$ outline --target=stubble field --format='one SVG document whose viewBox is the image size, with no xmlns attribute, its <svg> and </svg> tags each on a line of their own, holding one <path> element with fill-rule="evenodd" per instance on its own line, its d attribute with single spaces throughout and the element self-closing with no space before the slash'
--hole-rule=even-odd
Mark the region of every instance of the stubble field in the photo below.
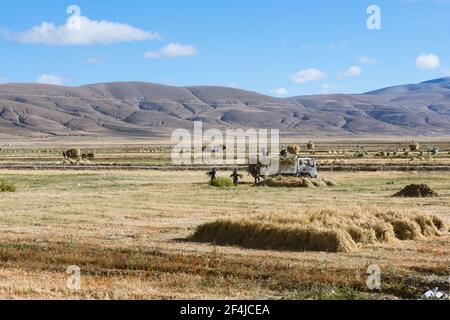
<svg viewBox="0 0 450 320">
<path fill-rule="evenodd" d="M 331 188 L 273 188 L 252 186 L 251 179 L 245 172 L 244 183 L 235 188 L 224 189 L 209 187 L 204 171 L 185 171 L 181 172 L 141 170 L 135 171 L 107 170 L 83 171 L 61 170 L 0 170 L 0 177 L 13 182 L 18 190 L 13 193 L 0 193 L 0 298 L 155 299 L 221 298 L 230 299 L 299 299 L 418 298 L 428 288 L 450 289 L 450 238 L 448 234 L 420 239 L 365 245 L 351 252 L 336 253 L 246 249 L 238 246 L 222 246 L 188 240 L 202 224 L 224 219 L 279 215 L 301 216 L 314 211 L 330 210 L 338 216 L 349 211 L 368 212 L 375 210 L 405 214 L 416 212 L 434 215 L 450 224 L 450 172 L 327 172 L 322 175 L 338 184 Z M 409 183 L 426 183 L 439 193 L 439 198 L 392 198 L 393 194 Z M 381 270 L 381 290 L 369 290 L 366 285 L 368 268 L 377 264 Z M 74 265 L 81 269 L 81 290 L 67 288 L 67 268 Z M 225 171 L 218 175 L 229 176 L 231 172 Z"/>
</svg>

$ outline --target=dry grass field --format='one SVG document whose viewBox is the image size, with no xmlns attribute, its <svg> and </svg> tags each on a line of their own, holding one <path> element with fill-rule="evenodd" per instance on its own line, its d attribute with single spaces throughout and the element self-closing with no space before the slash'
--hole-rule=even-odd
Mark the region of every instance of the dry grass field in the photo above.
<svg viewBox="0 0 450 320">
<path fill-rule="evenodd" d="M 120 141 L 113 143 L 109 141 L 104 146 L 95 141 L 91 141 L 80 144 L 56 142 L 52 144 L 37 143 L 33 144 L 19 143 L 0 143 L 0 166 L 17 165 L 62 165 L 63 160 L 62 155 L 63 151 L 70 148 L 79 147 L 83 153 L 94 153 L 96 158 L 84 164 L 111 166 L 118 165 L 126 166 L 131 165 L 164 166 L 171 165 L 171 151 L 173 146 L 166 141 L 162 141 L 161 144 L 144 144 L 141 140 L 139 144 L 125 144 Z M 304 141 L 291 143 L 302 147 L 301 155 L 315 157 L 323 166 L 338 165 L 347 165 L 351 166 L 368 165 L 381 166 L 385 165 L 422 166 L 450 166 L 450 143 L 446 141 L 420 141 L 420 150 L 415 152 L 409 152 L 409 141 L 390 141 L 386 139 L 379 142 L 370 141 L 360 142 L 341 141 L 335 142 L 316 142 L 315 150 L 308 150 Z M 427 151 L 435 147 L 439 149 L 439 153 L 431 154 Z M 368 152 L 362 157 L 357 156 L 358 152 Z M 291 144 L 286 142 L 281 146 L 281 150 Z M 378 156 L 381 151 L 386 156 Z"/>
<path fill-rule="evenodd" d="M 313 213 L 328 210 L 337 218 L 347 216 L 349 212 L 392 212 L 400 216 L 415 213 L 434 215 L 450 226 L 450 173 L 436 172 L 355 172 L 323 173 L 323 177 L 337 182 L 335 187 L 303 188 L 254 187 L 245 172 L 245 183 L 235 188 L 220 189 L 208 186 L 206 172 L 134 171 L 107 170 L 83 171 L 0 170 L 0 177 L 14 183 L 18 191 L 11 193 L 0 193 L 0 297 L 5 299 L 24 298 L 64 299 L 69 298 L 92 299 L 215 299 L 368 299 L 391 298 L 416 299 L 428 288 L 450 289 L 450 237 L 448 233 L 402 241 L 369 243 L 348 252 L 303 252 L 283 250 L 264 250 L 189 241 L 198 226 L 219 220 L 234 219 L 258 220 L 262 217 L 286 217 L 300 221 Z M 410 183 L 426 183 L 439 193 L 439 198 L 393 198 L 392 195 Z M 367 267 L 374 264 L 381 268 L 382 289 L 373 291 L 366 287 Z M 67 289 L 67 268 L 73 264 L 81 268 L 81 290 Z M 230 172 L 219 172 L 220 176 L 229 176 Z"/>
</svg>

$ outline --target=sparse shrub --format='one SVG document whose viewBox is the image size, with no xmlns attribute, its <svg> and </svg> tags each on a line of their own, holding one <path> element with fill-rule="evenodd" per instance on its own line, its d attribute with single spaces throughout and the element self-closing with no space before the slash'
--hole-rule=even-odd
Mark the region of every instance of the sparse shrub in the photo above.
<svg viewBox="0 0 450 320">
<path fill-rule="evenodd" d="M 209 182 L 210 186 L 221 188 L 233 187 L 234 185 L 232 180 L 228 178 L 223 177 L 219 177 L 219 178 L 214 179 Z"/>
<path fill-rule="evenodd" d="M 12 182 L 2 179 L 0 179 L 0 192 L 14 192 L 16 191 L 16 187 Z"/>
</svg>

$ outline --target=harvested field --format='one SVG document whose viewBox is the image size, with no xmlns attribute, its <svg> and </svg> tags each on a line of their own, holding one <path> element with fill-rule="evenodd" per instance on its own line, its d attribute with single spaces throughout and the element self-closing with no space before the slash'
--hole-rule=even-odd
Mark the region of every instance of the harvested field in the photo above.
<svg viewBox="0 0 450 320">
<path fill-rule="evenodd" d="M 41 169 L 64 169 L 95 170 L 99 167 L 133 170 L 165 168 L 170 171 L 176 169 L 171 166 L 171 146 L 165 141 L 158 145 L 149 145 L 139 141 L 118 142 L 110 141 L 108 146 L 103 146 L 101 141 L 91 141 L 81 142 L 77 140 L 79 144 L 67 146 L 66 148 L 58 147 L 59 143 L 41 142 L 42 147 L 36 147 L 37 142 L 21 142 L 4 144 L 0 151 L 0 168 L 13 168 L 31 169 L 35 167 Z M 397 171 L 450 171 L 450 144 L 446 141 L 433 140 L 429 141 L 420 141 L 421 151 L 408 151 L 410 142 L 390 140 L 385 139 L 380 142 L 368 141 L 355 143 L 350 140 L 334 141 L 315 141 L 315 150 L 306 150 L 307 140 L 286 142 L 282 149 L 292 145 L 306 146 L 300 152 L 300 156 L 308 157 L 312 156 L 317 159 L 322 171 L 378 171 L 382 170 Z M 80 149 L 83 154 L 95 154 L 94 159 L 90 159 L 90 163 L 64 162 L 62 152 L 69 148 Z M 354 156 L 360 145 L 364 145 L 364 150 L 368 154 L 361 158 Z M 427 150 L 436 147 L 441 151 L 437 154 L 428 153 Z M 281 162 L 292 163 L 292 157 L 281 158 Z M 186 169 L 196 169 L 193 165 Z M 386 156 L 379 157 L 380 153 Z"/>
<path fill-rule="evenodd" d="M 165 147 L 80 147 L 83 153 L 95 152 L 95 157 L 89 164 L 61 165 L 62 148 L 38 150 L 7 147 L 1 150 L 0 165 L 15 166 L 24 170 L 0 170 L 0 177 L 16 186 L 16 193 L 1 193 L 0 218 L 0 298 L 89 299 L 180 299 L 201 298 L 224 299 L 360 299 L 401 298 L 416 299 L 429 287 L 438 287 L 442 290 L 449 290 L 450 236 L 444 233 L 450 222 L 450 173 L 412 171 L 426 163 L 434 168 L 450 163 L 446 151 L 429 160 L 410 162 L 409 158 L 373 159 L 374 152 L 382 148 L 378 145 L 368 146 L 369 156 L 362 159 L 352 158 L 353 152 L 328 153 L 331 148 L 315 140 L 317 157 L 328 163 L 329 168 L 343 167 L 347 171 L 320 173 L 329 180 L 338 182 L 334 187 L 313 187 L 309 188 L 254 186 L 252 177 L 246 174 L 240 186 L 229 188 L 213 188 L 208 185 L 207 168 L 188 167 L 175 171 L 165 170 L 169 153 Z M 195 233 L 198 227 L 219 221 L 238 223 L 238 227 L 246 220 L 249 232 L 262 225 L 276 226 L 277 248 L 251 245 L 222 245 L 218 243 L 185 241 Z M 285 230 L 296 230 L 309 223 L 310 218 L 318 230 L 330 230 L 321 251 L 293 250 L 291 243 L 285 241 Z M 428 184 L 440 197 L 403 198 L 391 196 L 408 184 Z M 381 220 L 393 227 L 378 232 L 386 237 L 377 236 L 377 229 L 369 226 L 372 218 L 358 218 L 357 212 L 392 213 Z M 374 264 L 382 270 L 382 290 L 370 291 L 366 287 L 367 267 Z M 73 265 L 81 267 L 82 290 L 67 289 L 67 268 Z M 381 167 L 391 162 L 393 167 L 410 168 L 408 172 L 356 172 L 359 166 Z M 226 171 L 219 170 L 218 176 L 227 177 L 232 173 L 230 168 Z M 422 150 L 428 147 L 421 141 Z"/>
<path fill-rule="evenodd" d="M 332 210 L 310 211 L 300 215 L 281 214 L 273 215 L 257 215 L 240 219 L 222 220 L 201 225 L 189 240 L 213 243 L 219 245 L 235 245 L 249 248 L 271 250 L 304 251 L 346 252 L 352 252 L 362 248 L 366 245 L 378 243 L 388 243 L 395 245 L 396 240 L 416 240 L 445 235 L 449 232 L 448 228 L 443 220 L 435 216 L 424 214 L 403 212 L 399 214 L 392 211 L 380 211 L 373 208 L 355 208 L 346 211 Z"/>
</svg>

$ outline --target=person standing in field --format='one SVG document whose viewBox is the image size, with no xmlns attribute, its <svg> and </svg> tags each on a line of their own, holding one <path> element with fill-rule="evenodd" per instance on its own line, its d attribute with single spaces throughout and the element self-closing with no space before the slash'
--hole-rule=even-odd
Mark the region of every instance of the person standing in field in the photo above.
<svg viewBox="0 0 450 320">
<path fill-rule="evenodd" d="M 260 182 L 261 178 L 261 171 L 262 165 L 260 161 L 258 160 L 257 164 L 251 164 L 249 167 L 249 173 L 251 174 L 255 181 L 255 185 L 256 185 Z"/>
<path fill-rule="evenodd" d="M 243 176 L 242 175 L 238 173 L 237 168 L 235 168 L 233 172 L 230 176 L 232 179 L 233 177 L 233 183 L 236 187 L 239 183 L 239 179 L 242 179 Z"/>
<path fill-rule="evenodd" d="M 217 175 L 217 171 L 216 168 L 211 168 L 213 169 L 206 174 L 209 175 L 211 180 L 211 181 L 215 180 Z"/>
</svg>

